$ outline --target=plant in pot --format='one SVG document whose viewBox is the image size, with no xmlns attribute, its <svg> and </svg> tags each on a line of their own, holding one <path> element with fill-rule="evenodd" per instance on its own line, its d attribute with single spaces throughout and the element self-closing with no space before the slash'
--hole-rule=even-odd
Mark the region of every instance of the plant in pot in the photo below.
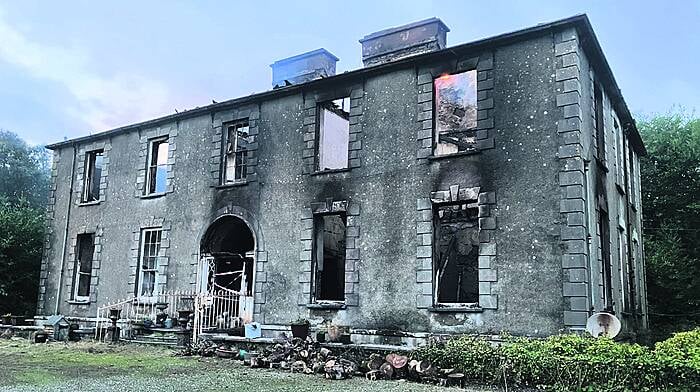
<svg viewBox="0 0 700 392">
<path fill-rule="evenodd" d="M 308 337 L 310 324 L 309 320 L 302 318 L 300 318 L 290 323 L 292 332 L 292 336 L 295 338 L 305 339 Z"/>
</svg>

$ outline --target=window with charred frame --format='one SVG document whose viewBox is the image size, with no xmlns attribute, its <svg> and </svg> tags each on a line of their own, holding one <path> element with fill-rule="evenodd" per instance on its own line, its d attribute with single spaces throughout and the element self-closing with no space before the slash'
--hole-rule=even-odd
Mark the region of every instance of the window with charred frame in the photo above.
<svg viewBox="0 0 700 392">
<path fill-rule="evenodd" d="M 318 124 L 317 171 L 345 169 L 348 168 L 349 149 L 349 125 L 350 97 L 343 97 L 335 100 L 324 102 L 318 104 Z"/>
<path fill-rule="evenodd" d="M 433 256 L 434 292 L 434 300 L 436 305 L 451 306 L 472 306 L 478 303 L 479 297 L 478 265 L 479 243 L 478 212 L 476 200 L 470 203 L 464 202 L 444 204 L 435 204 L 433 208 L 434 226 Z"/>
<path fill-rule="evenodd" d="M 85 203 L 89 202 L 100 201 L 100 184 L 102 175 L 103 163 L 103 150 L 94 150 L 96 151 L 91 151 L 86 154 L 85 163 L 85 168 L 83 186 L 83 191 L 81 201 Z"/>
<path fill-rule="evenodd" d="M 597 156 L 598 162 L 604 165 L 606 161 L 605 146 L 604 114 L 602 89 L 598 83 L 594 83 L 594 108 L 595 122 L 596 138 Z"/>
<path fill-rule="evenodd" d="M 312 264 L 314 288 L 313 292 L 315 302 L 329 301 L 340 302 L 344 301 L 346 240 L 346 214 L 320 214 L 314 216 L 314 242 Z"/>
<path fill-rule="evenodd" d="M 136 293 L 137 297 L 152 297 L 156 292 L 158 269 L 158 262 L 160 250 L 162 230 L 159 227 L 154 229 L 143 229 L 141 232 L 141 241 L 139 262 L 138 271 L 138 279 L 136 285 Z"/>
<path fill-rule="evenodd" d="M 472 150 L 476 149 L 477 107 L 477 74 L 476 69 L 459 73 L 442 75 L 434 80 L 434 155 L 438 156 Z"/>
<path fill-rule="evenodd" d="M 90 283 L 91 279 L 94 249 L 94 234 L 79 234 L 77 237 L 77 251 L 74 269 L 73 294 L 73 300 L 78 301 L 88 301 L 90 293 Z"/>
<path fill-rule="evenodd" d="M 242 182 L 246 180 L 247 172 L 249 137 L 249 123 L 248 119 L 243 119 L 230 124 L 226 128 L 227 130 L 224 135 L 225 139 L 223 144 L 225 148 L 223 168 L 222 184 L 230 184 L 238 182 Z"/>
<path fill-rule="evenodd" d="M 167 177 L 167 169 L 169 144 L 167 137 L 150 140 L 149 143 L 148 168 L 147 173 L 146 194 L 166 193 Z"/>
</svg>

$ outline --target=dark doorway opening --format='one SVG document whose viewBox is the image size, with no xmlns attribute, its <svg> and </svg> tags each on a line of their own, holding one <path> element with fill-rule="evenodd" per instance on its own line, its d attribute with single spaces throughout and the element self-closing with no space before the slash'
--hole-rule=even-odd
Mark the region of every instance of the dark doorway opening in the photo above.
<svg viewBox="0 0 700 392">
<path fill-rule="evenodd" d="M 215 221 L 209 228 L 202 239 L 201 253 L 204 258 L 214 259 L 209 269 L 207 280 L 207 291 L 213 291 L 223 290 L 239 292 L 243 291 L 246 296 L 252 296 L 253 289 L 254 257 L 255 242 L 253 234 L 246 222 L 236 216 L 225 216 Z"/>
</svg>

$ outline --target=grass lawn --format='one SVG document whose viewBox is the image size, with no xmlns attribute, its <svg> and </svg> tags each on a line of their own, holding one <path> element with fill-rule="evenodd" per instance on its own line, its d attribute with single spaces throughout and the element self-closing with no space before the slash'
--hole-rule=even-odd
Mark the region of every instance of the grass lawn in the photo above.
<svg viewBox="0 0 700 392">
<path fill-rule="evenodd" d="M 288 391 L 292 392 L 345 390 L 350 391 L 430 391 L 439 392 L 463 390 L 399 381 L 379 381 L 371 382 L 359 377 L 348 380 L 330 381 L 318 376 L 295 374 L 277 370 L 251 369 L 243 366 L 237 361 L 208 358 L 172 356 L 174 350 L 134 345 L 112 345 L 97 343 L 67 343 L 31 344 L 26 340 L 0 340 L 0 391 L 185 391 L 189 392 L 219 390 L 246 391 Z M 471 388 L 467 391 L 492 391 L 487 388 Z"/>
</svg>

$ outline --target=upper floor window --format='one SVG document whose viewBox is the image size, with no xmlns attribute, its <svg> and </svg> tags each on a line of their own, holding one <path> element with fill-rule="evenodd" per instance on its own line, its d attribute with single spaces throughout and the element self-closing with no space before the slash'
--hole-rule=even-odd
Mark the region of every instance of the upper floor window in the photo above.
<svg viewBox="0 0 700 392">
<path fill-rule="evenodd" d="M 350 98 L 346 97 L 331 101 L 320 103 L 318 106 L 319 117 L 318 126 L 318 131 L 319 141 L 317 155 L 317 171 L 344 169 L 348 168 L 349 148 L 349 114 Z"/>
<path fill-rule="evenodd" d="M 137 290 L 136 295 L 139 297 L 152 297 L 156 292 L 158 269 L 158 264 L 161 242 L 162 231 L 159 227 L 155 229 L 142 229 L 141 234 L 138 272 Z"/>
<path fill-rule="evenodd" d="M 346 216 L 342 214 L 331 214 L 315 215 L 314 220 L 314 244 L 313 261 L 314 281 L 314 296 L 316 301 L 345 301 L 345 288 Z"/>
<path fill-rule="evenodd" d="M 434 147 L 434 155 L 445 155 L 474 149 L 476 144 L 477 110 L 477 74 L 476 69 L 459 73 L 442 75 L 434 80 Z"/>
<path fill-rule="evenodd" d="M 146 194 L 165 193 L 167 188 L 166 185 L 167 174 L 168 152 L 169 146 L 167 137 L 163 138 L 160 138 L 149 141 L 149 148 L 148 165 L 146 187 Z"/>
<path fill-rule="evenodd" d="M 596 137 L 597 157 L 599 162 L 605 164 L 606 159 L 605 144 L 604 114 L 603 103 L 603 96 L 601 88 L 599 84 L 595 82 L 594 87 L 594 109 L 595 123 Z"/>
<path fill-rule="evenodd" d="M 225 135 L 225 150 L 223 168 L 224 166 L 224 173 L 222 177 L 222 184 L 228 184 L 246 180 L 247 173 L 247 167 L 249 136 L 249 121 L 245 119 L 236 122 L 228 126 Z"/>
<path fill-rule="evenodd" d="M 94 234 L 81 234 L 77 236 L 76 257 L 74 266 L 73 299 L 77 301 L 88 301 L 90 293 L 90 283 L 91 279 L 94 249 Z"/>
<path fill-rule="evenodd" d="M 100 200 L 100 185 L 102 176 L 103 162 L 103 150 L 97 150 L 86 153 L 85 166 L 82 197 L 81 202 L 92 202 Z"/>
</svg>

